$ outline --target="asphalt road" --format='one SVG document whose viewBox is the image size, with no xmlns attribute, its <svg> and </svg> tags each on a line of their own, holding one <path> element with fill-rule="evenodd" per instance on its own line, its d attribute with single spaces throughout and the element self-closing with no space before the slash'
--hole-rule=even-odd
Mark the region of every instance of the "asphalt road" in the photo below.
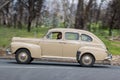
<svg viewBox="0 0 120 80">
<path fill-rule="evenodd" d="M 0 59 L 0 80 L 120 80 L 120 67 L 118 66 L 102 65 L 96 65 L 93 67 L 81 67 L 79 64 L 75 63 L 66 63 L 56 62 L 38 61 L 34 61 L 30 64 L 17 64 L 15 60 L 8 60 Z"/>
</svg>

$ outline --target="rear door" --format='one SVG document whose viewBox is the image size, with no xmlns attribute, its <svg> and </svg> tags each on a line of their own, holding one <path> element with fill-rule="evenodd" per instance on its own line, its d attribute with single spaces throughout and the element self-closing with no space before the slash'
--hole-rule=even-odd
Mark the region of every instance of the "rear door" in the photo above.
<svg viewBox="0 0 120 80">
<path fill-rule="evenodd" d="M 63 52 L 63 57 L 67 57 L 76 58 L 76 54 L 79 47 L 80 47 L 79 34 L 80 33 L 74 32 L 65 32 L 64 35 L 64 39 Z"/>
</svg>

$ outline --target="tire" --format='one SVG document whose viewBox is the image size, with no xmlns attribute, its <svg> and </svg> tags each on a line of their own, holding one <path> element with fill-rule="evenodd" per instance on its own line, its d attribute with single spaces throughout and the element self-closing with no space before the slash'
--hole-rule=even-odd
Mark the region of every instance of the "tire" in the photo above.
<svg viewBox="0 0 120 80">
<path fill-rule="evenodd" d="M 29 64 L 32 60 L 31 56 L 29 51 L 25 49 L 21 49 L 17 51 L 15 55 L 15 58 L 18 64 Z"/>
<path fill-rule="evenodd" d="M 93 66 L 93 65 L 95 62 L 95 58 L 90 54 L 84 54 L 81 58 L 79 62 L 81 66 L 85 67 L 89 67 Z"/>
</svg>

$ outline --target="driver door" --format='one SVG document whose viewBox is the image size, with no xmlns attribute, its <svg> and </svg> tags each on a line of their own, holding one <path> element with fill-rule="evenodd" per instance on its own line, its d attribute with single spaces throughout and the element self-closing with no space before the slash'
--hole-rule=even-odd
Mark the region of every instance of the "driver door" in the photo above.
<svg viewBox="0 0 120 80">
<path fill-rule="evenodd" d="M 60 39 L 57 38 L 59 33 L 62 33 L 60 32 L 52 32 L 48 34 L 46 38 L 42 43 L 42 56 L 45 57 L 62 57 L 62 44 L 60 43 L 62 40 L 62 38 Z"/>
</svg>

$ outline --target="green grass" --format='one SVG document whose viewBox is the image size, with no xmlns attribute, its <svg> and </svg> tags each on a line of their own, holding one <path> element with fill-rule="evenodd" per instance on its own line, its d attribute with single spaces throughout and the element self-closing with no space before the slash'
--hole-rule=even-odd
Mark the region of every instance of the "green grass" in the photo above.
<svg viewBox="0 0 120 80">
<path fill-rule="evenodd" d="M 1 48 L 5 48 L 8 47 L 11 41 L 12 37 L 27 37 L 31 38 L 35 37 L 39 38 L 43 37 L 43 35 L 47 32 L 48 28 L 44 28 L 32 29 L 32 31 L 31 32 L 27 32 L 27 30 L 26 29 L 22 29 L 22 30 L 12 28 L 0 27 L 0 46 Z"/>
<path fill-rule="evenodd" d="M 120 41 L 112 41 L 107 39 L 103 37 L 99 38 L 104 42 L 111 54 L 112 53 L 114 55 L 120 55 Z"/>
<path fill-rule="evenodd" d="M 108 35 L 108 31 L 106 30 L 102 30 L 100 31 L 93 34 L 95 34 L 102 40 L 108 49 L 110 53 L 112 53 L 114 55 L 120 55 L 120 41 L 109 40 L 110 37 Z M 118 36 L 120 36 L 120 34 L 118 30 L 113 30 L 113 37 Z"/>
<path fill-rule="evenodd" d="M 47 31 L 49 28 L 36 28 L 32 29 L 32 31 L 31 32 L 27 32 L 27 30 L 26 29 L 22 29 L 22 30 L 12 28 L 0 27 L 0 48 L 4 48 L 8 47 L 11 41 L 12 37 L 28 37 L 32 38 L 36 36 L 38 38 L 44 37 L 43 36 Z M 107 39 L 107 36 L 108 32 L 106 31 L 102 31 L 103 33 L 100 32 L 96 34 L 97 33 L 95 33 L 105 44 L 109 50 L 113 55 L 120 55 L 120 41 L 111 41 Z M 116 33 L 115 33 L 115 35 L 120 35 Z"/>
</svg>

